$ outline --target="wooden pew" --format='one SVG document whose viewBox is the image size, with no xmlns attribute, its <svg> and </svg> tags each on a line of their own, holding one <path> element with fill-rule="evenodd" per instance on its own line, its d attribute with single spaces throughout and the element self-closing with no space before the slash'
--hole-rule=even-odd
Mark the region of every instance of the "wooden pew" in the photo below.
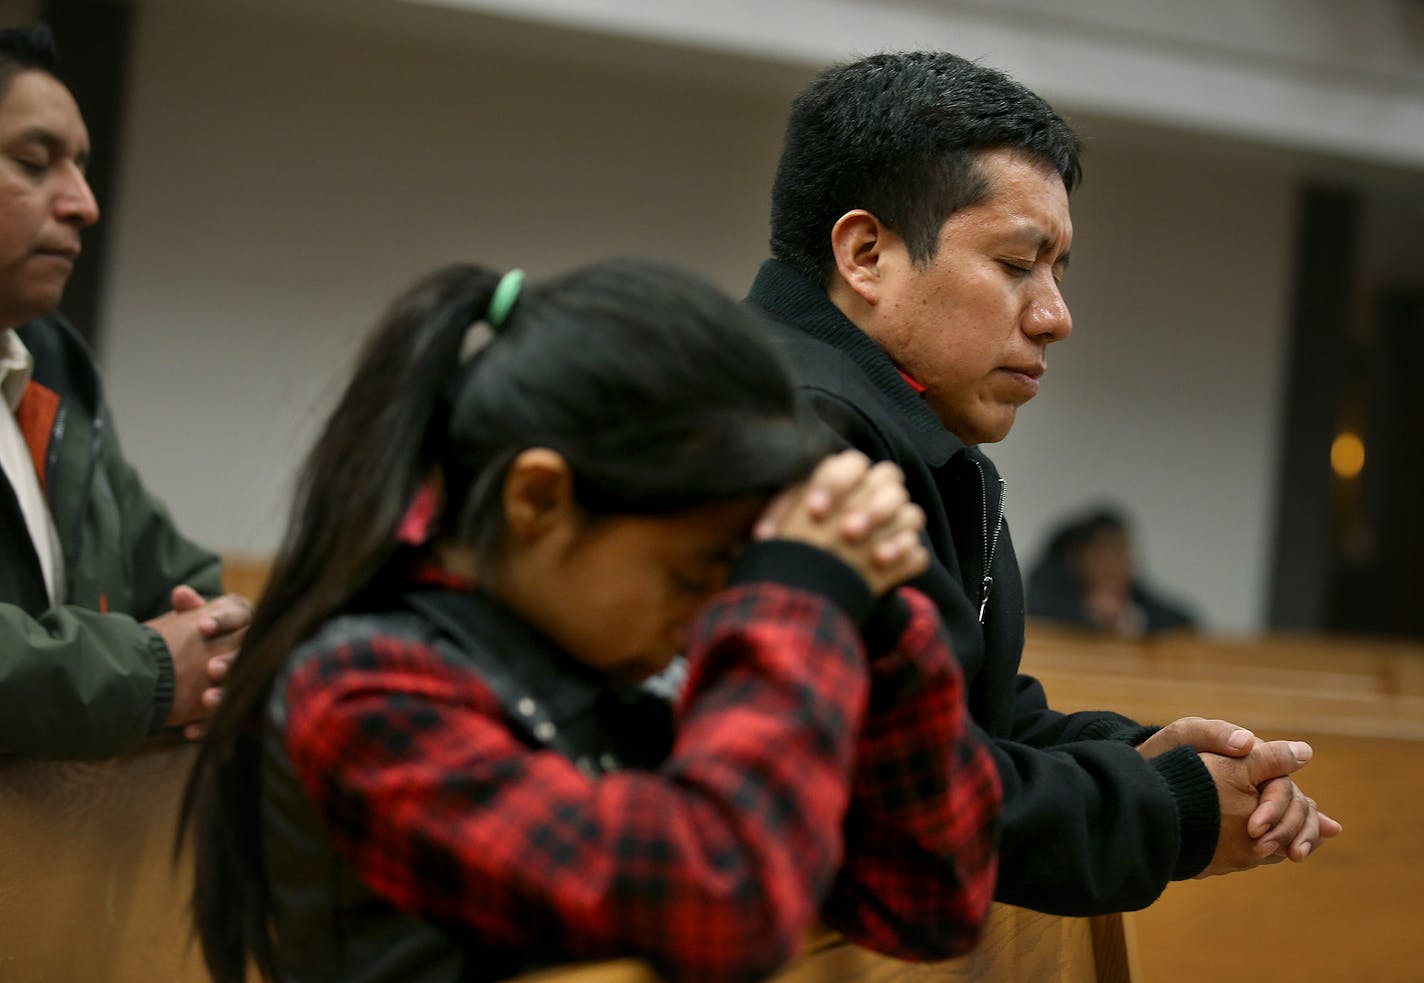
<svg viewBox="0 0 1424 983">
<path fill-rule="evenodd" d="M 913 964 L 891 959 L 848 944 L 833 932 L 811 940 L 801 958 L 773 978 L 775 983 L 976 983 L 980 981 L 1044 981 L 1048 983 L 1132 983 L 1136 956 L 1122 915 L 1090 919 L 1061 918 L 1006 905 L 994 905 L 985 936 L 979 947 L 965 957 L 937 963 Z"/>
<path fill-rule="evenodd" d="M 1387 640 L 1280 635 L 1255 638 L 1207 638 L 1176 633 L 1144 641 L 1124 641 L 1060 628 L 1030 626 L 1023 668 L 1043 681 L 1052 706 L 1062 709 L 1111 707 L 1145 721 L 1170 721 L 1185 712 L 1231 720 L 1256 729 L 1424 741 L 1424 646 Z"/>
<path fill-rule="evenodd" d="M 171 852 L 180 789 L 193 755 L 193 747 L 168 741 L 125 757 L 95 762 L 55 762 L 0 757 L 0 981 L 84 980 L 96 983 L 202 983 L 207 977 L 195 946 L 189 943 L 186 866 L 173 870 Z M 1066 983 L 1130 983 L 1128 944 L 1120 919 L 1061 919 L 998 905 L 983 946 L 964 959 L 930 965 L 905 964 L 850 946 L 833 933 L 817 933 L 798 962 L 776 977 L 777 983 L 931 983 L 988 980 L 1039 980 Z M 521 983 L 659 983 L 657 976 L 637 960 L 618 960 L 527 975 Z"/>
<path fill-rule="evenodd" d="M 207 978 L 195 948 L 188 946 L 185 887 L 174 878 L 170 860 L 180 788 L 195 749 L 174 743 L 159 743 L 129 756 L 101 761 L 57 762 L 0 756 L 0 979 L 17 983 L 81 980 L 91 983 L 197 983 Z"/>
<path fill-rule="evenodd" d="M 1274 979 L 1403 981 L 1420 979 L 1424 956 L 1424 894 L 1424 839 L 1418 835 L 1418 818 L 1424 811 L 1424 646 L 1373 639 L 1281 636 L 1231 639 L 1173 636 L 1145 642 L 1122 642 L 1043 626 L 1030 626 L 1024 666 L 1044 683 L 1052 705 L 1060 709 L 1114 708 L 1145 722 L 1164 723 L 1188 714 L 1223 718 L 1251 728 L 1262 738 L 1303 738 L 1313 745 L 1316 757 L 1297 776 L 1300 786 L 1345 826 L 1345 834 L 1303 865 L 1283 864 L 1225 877 L 1173 884 L 1155 905 L 1131 916 L 1142 978 L 1152 983 L 1211 980 L 1215 983 L 1254 983 Z"/>
<path fill-rule="evenodd" d="M 894 960 L 846 943 L 838 934 L 823 929 L 812 932 L 802 953 L 793 963 L 773 977 L 768 983 L 979 983 L 983 981 L 1028 981 L 1032 983 L 1131 983 L 1133 958 L 1120 915 L 1096 919 L 1062 919 L 1004 905 L 994 906 L 984 941 L 970 956 L 944 962 L 915 964 Z M 664 983 L 658 975 L 638 960 L 619 961 L 561 968 L 519 977 L 517 983 Z"/>
</svg>

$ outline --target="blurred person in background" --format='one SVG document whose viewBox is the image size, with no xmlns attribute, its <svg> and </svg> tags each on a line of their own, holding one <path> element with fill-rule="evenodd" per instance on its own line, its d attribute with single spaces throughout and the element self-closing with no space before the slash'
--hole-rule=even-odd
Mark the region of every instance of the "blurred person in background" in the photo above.
<svg viewBox="0 0 1424 983">
<path fill-rule="evenodd" d="M 1131 528 L 1123 512 L 1104 505 L 1063 522 L 1050 537 L 1043 556 L 1028 578 L 1027 591 L 1028 616 L 1100 630 L 1127 637 L 1136 637 L 1169 630 L 1196 630 L 1199 621 L 1191 611 L 1146 583 L 1138 570 Z"/>
</svg>

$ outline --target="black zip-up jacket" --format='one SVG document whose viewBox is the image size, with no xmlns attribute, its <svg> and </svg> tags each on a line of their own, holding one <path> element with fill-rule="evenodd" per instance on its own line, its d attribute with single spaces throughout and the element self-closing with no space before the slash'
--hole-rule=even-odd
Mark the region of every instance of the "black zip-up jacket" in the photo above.
<svg viewBox="0 0 1424 983">
<path fill-rule="evenodd" d="M 747 300 L 773 317 L 773 332 L 795 370 L 801 392 L 842 441 L 876 460 L 892 460 L 904 471 L 909 495 L 924 509 L 933 564 L 914 584 L 937 603 L 966 678 L 970 713 L 993 750 L 1004 791 L 998 901 L 1071 917 L 1138 909 L 1155 901 L 1170 880 L 1192 877 L 1205 868 L 1214 852 L 1220 821 L 1215 785 L 1196 752 L 1183 746 L 1146 762 L 1134 747 L 1154 731 L 1111 711 L 1063 714 L 1050 709 L 1039 681 L 1019 672 L 1024 635 L 1024 590 L 1007 527 L 1002 520 L 1003 492 L 997 470 L 976 447 L 967 446 L 946 429 L 882 351 L 839 310 L 816 284 L 774 259 L 760 269 Z"/>
</svg>

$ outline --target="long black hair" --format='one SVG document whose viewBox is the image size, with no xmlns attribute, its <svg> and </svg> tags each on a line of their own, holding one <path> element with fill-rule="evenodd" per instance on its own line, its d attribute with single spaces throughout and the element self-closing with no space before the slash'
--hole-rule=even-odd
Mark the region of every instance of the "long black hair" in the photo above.
<svg viewBox="0 0 1424 983">
<path fill-rule="evenodd" d="M 353 377 L 303 466 L 286 535 L 184 792 L 178 847 L 190 836 L 195 850 L 194 923 L 209 971 L 218 983 L 242 983 L 249 961 L 269 977 L 276 972 L 261 854 L 259 741 L 264 709 L 286 656 L 328 619 L 398 578 L 413 557 L 397 533 L 413 498 L 434 472 L 443 477 L 445 501 L 440 537 L 474 547 L 482 560 L 497 555 L 504 531 L 499 489 L 517 452 L 534 445 L 559 451 L 570 464 L 577 503 L 589 515 L 664 514 L 748 494 L 768 495 L 805 476 L 826 448 L 821 429 L 799 410 L 787 369 L 769 343 L 758 315 L 693 276 L 640 260 L 596 264 L 523 292 L 491 341 L 472 356 L 461 357 L 486 320 L 499 275 L 474 266 L 450 266 L 425 278 L 397 300 L 361 354 Z"/>
</svg>

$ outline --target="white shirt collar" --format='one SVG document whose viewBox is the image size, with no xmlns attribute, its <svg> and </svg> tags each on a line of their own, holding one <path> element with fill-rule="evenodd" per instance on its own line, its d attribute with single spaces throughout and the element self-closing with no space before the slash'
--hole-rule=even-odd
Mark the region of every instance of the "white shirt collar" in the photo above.
<svg viewBox="0 0 1424 983">
<path fill-rule="evenodd" d="M 0 336 L 0 390 L 11 412 L 15 411 L 19 404 L 24 391 L 32 376 L 34 362 L 32 356 L 13 328 L 8 328 Z"/>
</svg>

